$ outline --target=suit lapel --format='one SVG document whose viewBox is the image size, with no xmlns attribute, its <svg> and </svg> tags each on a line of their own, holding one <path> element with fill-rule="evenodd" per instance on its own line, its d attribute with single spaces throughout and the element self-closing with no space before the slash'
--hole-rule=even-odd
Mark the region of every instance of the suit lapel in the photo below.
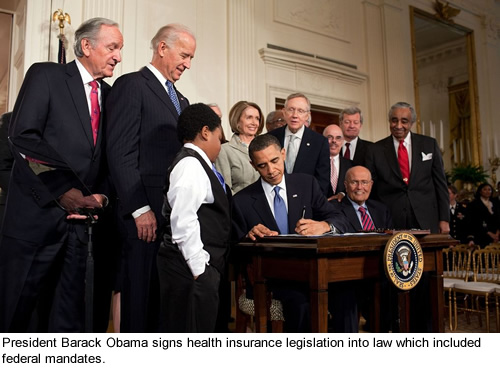
<svg viewBox="0 0 500 368">
<path fill-rule="evenodd" d="M 275 231 L 279 231 L 277 224 L 270 208 L 269 207 L 268 202 L 261 184 L 260 180 L 255 183 L 254 190 L 251 197 L 253 201 L 252 206 L 260 218 L 262 224 L 270 229 Z"/>
<path fill-rule="evenodd" d="M 345 215 L 352 226 L 356 231 L 362 230 L 362 228 L 358 217 L 354 208 L 354 207 L 349 200 L 349 199 L 345 198 L 341 203 L 342 208 L 344 215 Z"/>
<path fill-rule="evenodd" d="M 170 111 L 175 117 L 178 117 L 178 114 L 165 88 L 159 81 L 153 73 L 146 67 L 140 69 L 142 74 L 147 80 L 147 85 L 152 91 L 160 100 Z"/>
<path fill-rule="evenodd" d="M 106 100 L 111 88 L 107 83 L 101 80 L 100 82 L 101 84 L 101 110 L 99 127 L 98 131 L 97 140 L 95 147 L 94 156 L 101 150 L 101 146 L 105 129 L 105 115 L 106 111 L 105 106 Z"/>
<path fill-rule="evenodd" d="M 294 182 L 290 179 L 289 175 L 286 175 L 287 198 L 288 206 L 288 217 L 289 231 L 291 234 L 295 233 L 294 229 L 295 229 L 297 222 L 302 216 L 303 206 L 301 205 L 303 202 L 301 197 L 302 195 L 302 191 L 300 187 Z"/>
<path fill-rule="evenodd" d="M 399 166 L 399 164 L 395 150 L 393 139 L 392 135 L 391 135 L 385 139 L 384 144 L 385 155 L 387 164 L 396 176 L 402 181 L 403 181 L 401 172 Z"/>
<path fill-rule="evenodd" d="M 372 202 L 369 199 L 366 203 L 369 212 L 373 222 L 376 228 L 379 229 L 385 227 L 384 214 L 378 206 L 374 206 Z"/>
<path fill-rule="evenodd" d="M 83 129 L 89 143 L 93 150 L 94 145 L 89 108 L 82 79 L 75 62 L 68 63 L 66 69 L 68 77 L 66 81 L 68 89 L 79 117 Z"/>
<path fill-rule="evenodd" d="M 412 163 L 410 173 L 410 181 L 409 179 L 410 186 L 414 182 L 415 178 L 419 176 L 418 172 L 420 171 L 422 161 L 421 152 L 424 152 L 424 147 L 422 146 L 422 142 L 419 137 L 411 133 L 412 149 Z"/>
<path fill-rule="evenodd" d="M 300 168 L 301 168 L 303 164 L 307 164 L 307 160 L 309 156 L 309 150 L 313 143 L 312 144 L 311 137 L 311 131 L 306 127 L 304 127 L 304 131 L 299 148 L 294 166 L 294 172 L 300 172 Z"/>
</svg>

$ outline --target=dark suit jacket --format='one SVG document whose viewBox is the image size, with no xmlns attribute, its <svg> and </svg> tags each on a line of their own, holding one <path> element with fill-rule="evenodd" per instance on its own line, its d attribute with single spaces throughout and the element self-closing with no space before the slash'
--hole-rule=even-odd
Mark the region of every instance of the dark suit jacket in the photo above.
<svg viewBox="0 0 500 368">
<path fill-rule="evenodd" d="M 333 193 L 333 190 L 331 184 L 328 186 L 328 190 L 327 197 L 330 197 L 341 192 L 345 193 L 345 183 L 344 185 L 346 171 L 353 166 L 352 161 L 344 158 L 340 155 L 340 162 L 339 160 L 340 165 L 339 176 L 337 186 L 335 193 Z"/>
<path fill-rule="evenodd" d="M 353 166 L 365 166 L 365 163 L 366 153 L 369 146 L 374 144 L 373 142 L 367 141 L 360 138 L 358 138 L 358 140 L 354 154 L 353 161 L 352 159 Z"/>
<path fill-rule="evenodd" d="M 290 231 L 294 230 L 297 222 L 302 216 L 303 207 L 306 207 L 305 218 L 332 223 L 339 231 L 344 232 L 347 227 L 347 221 L 333 205 L 328 202 L 326 198 L 322 193 L 315 178 L 309 175 L 301 174 L 286 174 L 285 178 L 287 189 L 288 213 L 288 222 Z M 262 224 L 271 230 L 278 231 L 279 230 L 267 200 L 259 177 L 256 182 L 250 185 L 236 194 L 233 198 L 233 222 L 234 232 L 238 241 L 245 237 L 250 229 L 258 224 Z"/>
<path fill-rule="evenodd" d="M 312 175 L 317 179 L 323 193 L 326 195 L 330 184 L 330 173 L 329 150 L 328 140 L 320 134 L 313 131 L 305 126 L 303 135 L 293 170 L 294 173 L 303 173 Z M 278 138 L 282 147 L 284 147 L 285 133 L 286 125 L 282 127 L 271 131 L 268 133 Z"/>
<path fill-rule="evenodd" d="M 435 234 L 439 229 L 439 221 L 449 221 L 449 197 L 443 163 L 439 147 L 435 139 L 417 134 L 411 133 L 412 147 L 412 159 L 409 185 L 405 185 L 400 171 L 392 136 L 388 137 L 377 142 L 368 149 L 366 159 L 366 167 L 371 171 L 374 184 L 372 191 L 372 197 L 385 203 L 391 210 L 395 227 L 399 229 L 405 227 L 404 220 L 405 214 L 412 210 L 418 223 L 411 226 L 423 229 L 429 229 Z"/>
<path fill-rule="evenodd" d="M 110 170 L 121 205 L 120 213 L 132 221 L 131 213 L 144 206 L 149 205 L 156 215 L 157 221 L 161 221 L 161 209 L 163 201 L 162 189 L 165 182 L 167 171 L 175 156 L 182 146 L 177 137 L 177 122 L 179 116 L 164 87 L 146 66 L 139 71 L 125 75 L 116 80 L 113 90 L 108 99 L 107 153 Z M 188 106 L 189 101 L 177 91 L 178 98 L 182 109 Z M 130 226 L 131 234 L 136 234 L 135 224 L 131 221 Z"/>
<path fill-rule="evenodd" d="M 377 201 L 369 199 L 365 203 L 376 229 L 392 229 L 393 223 L 391 213 L 386 205 Z M 357 232 L 363 230 L 360 222 L 353 205 L 352 204 L 348 197 L 344 197 L 342 201 L 334 204 L 340 208 L 340 210 L 348 220 L 349 226 L 346 232 Z"/>
<path fill-rule="evenodd" d="M 53 63 L 38 63 L 31 66 L 26 75 L 14 108 L 9 133 L 11 140 L 16 147 L 23 147 L 22 152 L 45 152 L 48 159 L 66 163 L 72 170 L 54 170 L 36 176 L 17 152 L 13 149 L 15 160 L 2 233 L 12 237 L 41 244 L 49 242 L 59 241 L 61 236 L 67 229 L 66 212 L 53 201 L 72 187 L 84 190 L 83 182 L 91 191 L 96 187 L 102 173 L 101 164 L 102 123 L 104 119 L 104 110 L 101 114 L 101 121 L 96 145 L 94 146 L 89 110 L 82 79 L 75 62 L 64 65 Z M 104 102 L 110 88 L 106 83 L 101 82 L 102 101 Z M 29 223 L 29 231 L 25 230 Z"/>
<path fill-rule="evenodd" d="M 490 232 L 495 233 L 500 227 L 500 203 L 494 199 L 491 200 L 493 204 L 493 213 L 492 215 L 481 200 L 477 198 L 467 205 L 467 223 L 466 234 L 468 239 L 473 239 L 475 244 L 482 246 L 486 246 L 493 242 L 492 238 L 486 233 Z"/>
</svg>

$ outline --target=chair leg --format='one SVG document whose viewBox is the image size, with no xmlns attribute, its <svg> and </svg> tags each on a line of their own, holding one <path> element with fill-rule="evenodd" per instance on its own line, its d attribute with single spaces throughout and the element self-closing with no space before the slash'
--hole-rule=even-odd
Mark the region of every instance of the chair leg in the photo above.
<svg viewBox="0 0 500 368">
<path fill-rule="evenodd" d="M 469 295 L 465 295 L 464 298 L 464 307 L 465 311 L 464 311 L 466 318 L 466 322 L 469 326 L 470 324 L 470 314 L 468 304 Z M 471 300 L 471 305 L 473 308 L 473 300 Z"/>
<path fill-rule="evenodd" d="M 449 325 L 450 331 L 453 331 L 452 310 L 452 291 L 450 288 L 448 291 L 448 303 Z"/>
<path fill-rule="evenodd" d="M 485 299 L 485 309 L 486 327 L 487 333 L 491 332 L 490 331 L 490 327 L 489 312 L 489 304 L 488 300 L 489 296 L 490 295 L 486 294 Z"/>
<path fill-rule="evenodd" d="M 456 291 L 453 292 L 454 310 L 454 330 L 458 329 L 457 328 L 458 322 L 458 317 L 457 319 L 458 314 L 457 309 L 457 298 Z"/>
<path fill-rule="evenodd" d="M 498 333 L 500 333 L 500 312 L 499 299 L 498 295 L 495 296 L 496 312 L 496 328 Z"/>
<path fill-rule="evenodd" d="M 482 320 L 480 310 L 479 296 L 476 296 L 475 300 L 476 304 L 475 309 L 477 312 L 478 319 L 479 323 L 479 326 L 482 327 Z M 473 301 L 472 299 L 471 301 Z"/>
</svg>

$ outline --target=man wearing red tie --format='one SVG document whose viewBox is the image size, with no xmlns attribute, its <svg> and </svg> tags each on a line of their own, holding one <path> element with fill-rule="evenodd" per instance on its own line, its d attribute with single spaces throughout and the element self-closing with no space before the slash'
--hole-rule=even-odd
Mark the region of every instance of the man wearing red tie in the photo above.
<svg viewBox="0 0 500 368">
<path fill-rule="evenodd" d="M 15 160 L 9 190 L 0 247 L 0 332 L 25 332 L 43 289 L 50 293 L 50 317 L 39 321 L 50 332 L 83 332 L 85 259 L 87 242 L 86 225 L 78 213 L 81 208 L 99 208 L 106 205 L 106 196 L 99 194 L 90 195 L 100 184 L 104 175 L 101 164 L 103 139 L 101 119 L 101 107 L 111 87 L 101 79 L 113 76 L 115 66 L 121 61 L 120 51 L 123 46 L 123 38 L 116 22 L 102 18 L 93 18 L 83 23 L 75 33 L 75 61 L 65 65 L 50 63 L 38 63 L 31 66 L 26 75 L 14 108 L 9 132 Z M 29 168 L 35 164 L 46 169 L 36 173 Z M 46 282 L 55 279 L 55 285 Z"/>
<path fill-rule="evenodd" d="M 403 102 L 399 102 L 392 106 L 389 112 L 390 136 L 377 142 L 368 148 L 366 160 L 366 167 L 371 171 L 374 184 L 372 197 L 381 201 L 387 205 L 391 211 L 396 229 L 430 229 L 432 233 L 449 233 L 449 199 L 441 152 L 435 139 L 410 132 L 412 126 L 416 120 L 416 112 L 410 104 Z"/>
<path fill-rule="evenodd" d="M 390 136 L 379 141 L 368 148 L 366 159 L 366 167 L 371 171 L 374 184 L 372 197 L 385 203 L 391 212 L 395 229 L 428 229 L 433 233 L 449 233 L 449 199 L 441 152 L 435 139 L 410 132 L 411 128 L 417 119 L 414 108 L 410 104 L 403 102 L 398 102 L 392 106 L 389 112 Z M 412 307 L 410 319 L 410 328 L 412 332 L 427 332 L 431 330 L 431 322 L 430 302 L 428 298 L 428 274 L 424 273 L 422 280 L 410 293 Z"/>
</svg>

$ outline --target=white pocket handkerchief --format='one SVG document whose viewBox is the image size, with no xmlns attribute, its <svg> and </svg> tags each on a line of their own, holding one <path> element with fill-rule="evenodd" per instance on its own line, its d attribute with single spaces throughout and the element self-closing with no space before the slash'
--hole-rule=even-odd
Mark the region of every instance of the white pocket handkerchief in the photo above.
<svg viewBox="0 0 500 368">
<path fill-rule="evenodd" d="M 433 155 L 432 153 L 425 154 L 424 152 L 421 152 L 422 156 L 422 161 L 424 161 L 431 160 Z"/>
</svg>

